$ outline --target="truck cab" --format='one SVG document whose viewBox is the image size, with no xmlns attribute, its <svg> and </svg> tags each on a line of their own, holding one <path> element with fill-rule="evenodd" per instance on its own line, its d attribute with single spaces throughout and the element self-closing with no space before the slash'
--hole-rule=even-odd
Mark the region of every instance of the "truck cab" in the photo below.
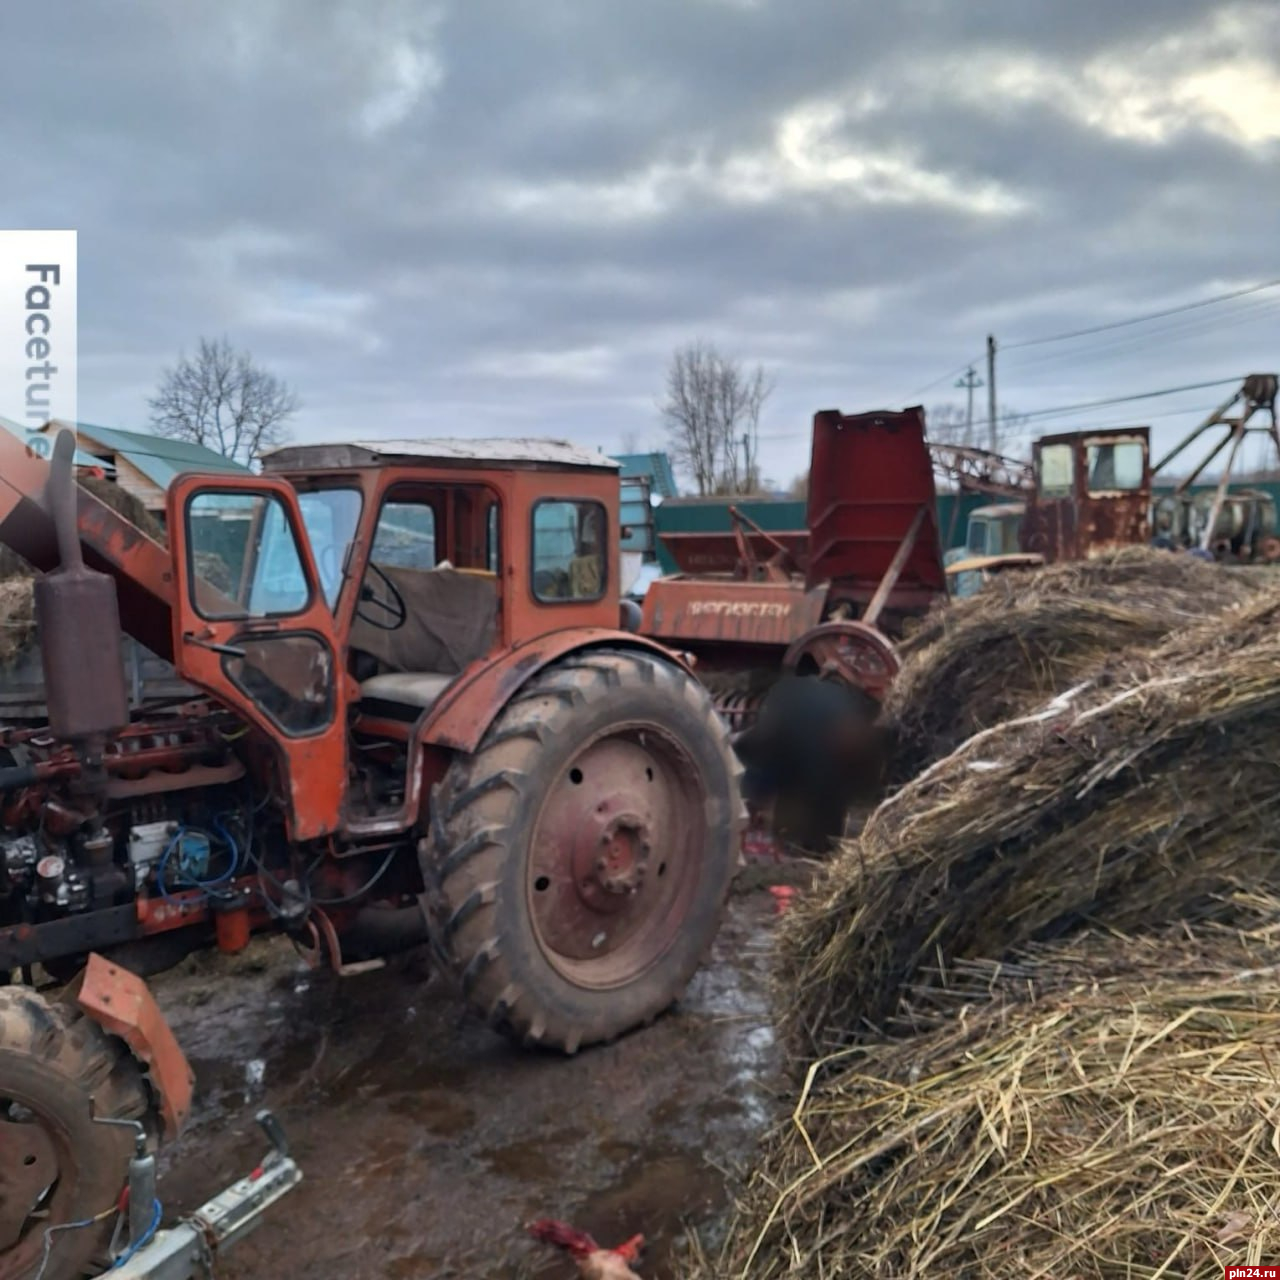
<svg viewBox="0 0 1280 1280">
<path fill-rule="evenodd" d="M 1034 489 L 1028 500 L 1022 528 L 1021 551 L 1043 556 L 1047 563 L 1089 558 L 1119 546 L 1145 545 L 1150 541 L 1152 487 L 1148 427 L 1106 431 L 1063 433 L 1043 437 L 1033 445 Z"/>
<path fill-rule="evenodd" d="M 1020 552 L 1021 530 L 1026 508 L 1024 503 L 1009 502 L 979 507 L 969 514 L 965 546 L 950 549 L 944 554 L 949 594 L 952 598 L 965 598 L 976 593 L 992 574 L 1012 569 L 1036 567 L 1044 562 L 1042 557 Z"/>
</svg>

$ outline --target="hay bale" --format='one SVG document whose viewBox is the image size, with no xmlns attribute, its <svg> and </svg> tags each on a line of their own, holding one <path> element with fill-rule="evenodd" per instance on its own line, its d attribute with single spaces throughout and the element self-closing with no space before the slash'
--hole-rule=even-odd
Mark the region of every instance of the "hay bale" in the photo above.
<svg viewBox="0 0 1280 1280">
<path fill-rule="evenodd" d="M 0 579 L 0 671 L 11 667 L 33 641 L 35 636 L 35 622 L 32 584 L 30 578 L 11 577 Z"/>
<path fill-rule="evenodd" d="M 850 1051 L 832 1074 L 802 1094 L 792 1120 L 773 1136 L 745 1196 L 722 1257 L 695 1266 L 688 1276 L 780 1280 L 819 1277 L 1221 1277 L 1224 1266 L 1280 1256 L 1280 1154 L 1275 1066 L 1280 1059 L 1280 977 L 1272 937 L 1216 935 L 1141 943 L 1092 938 L 1087 946 L 1023 957 L 1016 975 L 971 973 L 975 988 L 988 987 L 966 1017 L 951 1017 L 927 1034 Z"/>
<path fill-rule="evenodd" d="M 1144 548 L 1126 548 L 1099 559 L 1052 566 L 1038 572 L 998 575 L 975 596 L 936 608 L 898 649 L 904 664 L 885 705 L 884 720 L 893 743 L 890 776 L 899 783 L 906 780 L 977 732 L 1014 716 L 1068 688 L 1118 653 L 1156 645 L 1171 633 L 1250 598 L 1267 578 L 1191 558 Z"/>
<path fill-rule="evenodd" d="M 911 1016 L 901 997 L 931 966 L 946 972 L 960 959 L 1004 956 L 1034 941 L 1061 937 L 1094 922 L 1126 931 L 1148 931 L 1181 919 L 1229 916 L 1234 891 L 1280 884 L 1274 841 L 1280 817 L 1280 592 L 1274 592 L 1212 621 L 1029 716 L 978 734 L 880 805 L 857 840 L 846 844 L 814 892 L 794 907 L 780 938 L 779 963 L 787 1001 L 783 1024 L 796 1054 L 803 1062 L 881 1033 Z"/>
<path fill-rule="evenodd" d="M 0 669 L 8 668 L 34 643 L 36 632 L 31 581 L 35 572 L 26 560 L 6 546 L 0 545 Z M 88 476 L 77 479 L 81 486 L 163 546 L 167 539 L 163 527 L 147 510 L 140 499 L 111 481 Z"/>
</svg>

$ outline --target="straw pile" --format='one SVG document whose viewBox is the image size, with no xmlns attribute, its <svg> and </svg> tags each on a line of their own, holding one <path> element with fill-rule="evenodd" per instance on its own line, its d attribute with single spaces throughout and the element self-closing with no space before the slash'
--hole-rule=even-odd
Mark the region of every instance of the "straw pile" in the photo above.
<svg viewBox="0 0 1280 1280">
<path fill-rule="evenodd" d="M 36 636 L 31 583 L 33 571 L 27 562 L 7 547 L 0 545 L 0 670 L 12 666 L 26 651 Z M 165 539 L 163 528 L 137 498 L 113 482 L 93 477 L 81 477 L 78 482 L 92 494 L 154 539 L 163 543 Z"/>
<path fill-rule="evenodd" d="M 898 649 L 905 662 L 886 703 L 885 720 L 894 744 L 889 772 L 896 781 L 904 781 L 978 731 L 1007 719 L 1072 686 L 1117 652 L 1156 644 L 1169 634 L 1248 599 L 1257 590 L 1258 576 L 1184 556 L 1134 547 L 1091 561 L 1057 565 L 1032 573 L 1013 573 L 995 577 L 975 596 L 936 608 Z"/>
<path fill-rule="evenodd" d="M 799 1093 L 794 1116 L 766 1145 L 721 1258 L 692 1268 L 690 1276 L 759 1278 L 931 1276 L 1220 1277 L 1223 1265 L 1280 1257 L 1280 591 L 1273 590 L 1108 666 L 1029 714 L 978 734 L 885 801 L 788 917 L 779 942 L 783 1029 Z"/>
<path fill-rule="evenodd" d="M 972 966 L 952 1000 L 970 1015 L 936 1019 L 928 1032 L 848 1052 L 800 1096 L 792 1121 L 773 1136 L 721 1257 L 690 1274 L 775 1280 L 821 1277 L 1221 1277 L 1224 1265 L 1280 1257 L 1280 1080 L 1280 979 L 1271 936 L 1241 937 L 1209 929 L 1207 935 L 1137 943 L 1093 936 L 1073 949 L 1035 953 L 1008 967 Z"/>
<path fill-rule="evenodd" d="M 959 958 L 999 957 L 1032 941 L 1055 938 L 1090 923 L 1137 931 L 1221 911 L 1220 898 L 1231 891 L 1280 881 L 1280 591 L 1210 621 L 1036 711 L 976 735 L 884 802 L 834 863 L 818 892 L 792 914 L 782 940 L 783 981 L 791 992 L 786 1027 L 801 1054 L 819 1057 L 900 1018 L 899 994 L 924 967 Z"/>
</svg>

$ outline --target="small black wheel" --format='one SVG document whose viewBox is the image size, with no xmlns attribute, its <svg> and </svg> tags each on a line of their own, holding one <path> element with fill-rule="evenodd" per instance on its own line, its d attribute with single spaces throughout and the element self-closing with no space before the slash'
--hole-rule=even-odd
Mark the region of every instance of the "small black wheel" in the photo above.
<svg viewBox="0 0 1280 1280">
<path fill-rule="evenodd" d="M 680 995 L 715 937 L 739 855 L 743 813 L 738 784 L 740 770 L 707 692 L 678 666 L 644 651 L 592 650 L 573 655 L 532 679 L 496 718 L 475 755 L 457 758 L 432 799 L 433 839 L 421 845 L 435 942 L 460 976 L 466 996 L 496 1027 L 527 1042 L 574 1052 L 581 1046 L 611 1039 L 656 1017 Z"/>
<path fill-rule="evenodd" d="M 151 1134 L 159 1131 L 145 1078 L 123 1042 L 109 1034 L 69 1003 L 49 1002 L 25 987 L 0 988 L 0 1204 L 0 1280 L 28 1280 L 41 1268 L 47 1227 L 106 1216 L 92 1226 L 53 1233 L 42 1280 L 72 1280 L 101 1273 L 109 1263 L 106 1250 L 114 1224 L 113 1210 L 125 1184 L 135 1138 L 128 1127 L 96 1123 L 92 1117 L 139 1120 Z"/>
</svg>

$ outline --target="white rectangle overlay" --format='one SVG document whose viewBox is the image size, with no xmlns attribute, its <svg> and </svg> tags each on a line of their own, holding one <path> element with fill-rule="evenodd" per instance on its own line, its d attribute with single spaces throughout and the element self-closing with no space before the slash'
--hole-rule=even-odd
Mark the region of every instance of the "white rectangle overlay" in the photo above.
<svg viewBox="0 0 1280 1280">
<path fill-rule="evenodd" d="M 36 432 L 53 418 L 74 427 L 78 419 L 77 316 L 77 232 L 73 230 L 32 230 L 0 230 L 0 417 L 24 433 Z M 49 437 L 31 441 L 42 452 L 47 452 Z"/>
</svg>

